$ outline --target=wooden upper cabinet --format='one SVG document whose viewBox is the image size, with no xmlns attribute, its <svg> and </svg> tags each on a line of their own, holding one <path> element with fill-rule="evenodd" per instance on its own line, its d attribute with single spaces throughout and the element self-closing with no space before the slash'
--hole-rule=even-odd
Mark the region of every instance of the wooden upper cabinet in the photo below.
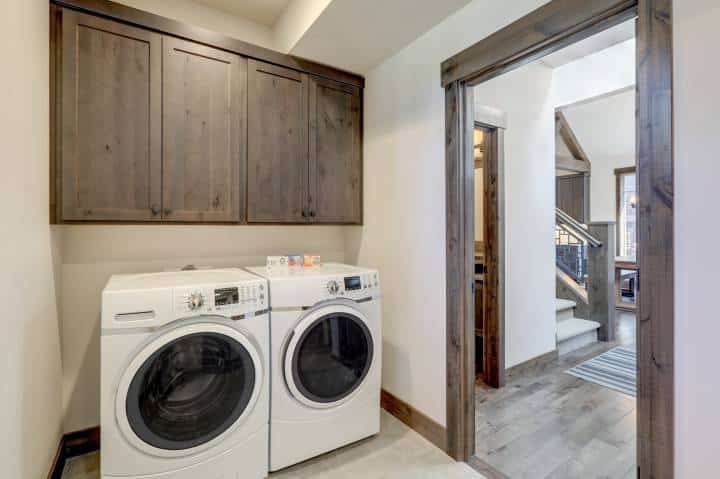
<svg viewBox="0 0 720 479">
<path fill-rule="evenodd" d="M 292 70 L 251 60 L 248 63 L 248 132 L 250 140 L 248 147 L 248 192 L 247 215 L 248 222 L 261 222 L 297 223 L 306 221 L 308 174 L 307 94 L 308 88 L 308 75 Z"/>
<path fill-rule="evenodd" d="M 312 222 L 320 223 L 362 223 L 362 196 L 361 103 L 360 88 L 322 78 L 312 77 L 310 82 L 309 101 L 309 209 Z"/>
<path fill-rule="evenodd" d="M 244 205 L 244 196 L 247 132 L 245 127 L 247 94 L 246 85 L 247 60 L 236 55 L 171 37 L 163 37 L 163 44 L 163 220 L 191 222 L 239 222 Z"/>
<path fill-rule="evenodd" d="M 62 88 L 58 93 L 62 104 L 58 127 L 60 160 L 61 219 L 67 221 L 98 220 L 151 221 L 160 219 L 161 191 L 161 35 L 66 9 L 62 14 L 61 45 Z"/>
</svg>

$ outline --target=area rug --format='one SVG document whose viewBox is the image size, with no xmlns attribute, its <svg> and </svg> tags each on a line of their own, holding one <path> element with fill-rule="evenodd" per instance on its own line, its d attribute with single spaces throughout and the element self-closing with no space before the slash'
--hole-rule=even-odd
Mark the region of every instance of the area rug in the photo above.
<svg viewBox="0 0 720 479">
<path fill-rule="evenodd" d="M 637 371 L 637 359 L 636 350 L 624 347 L 618 347 L 582 363 L 565 372 L 579 378 L 634 397 L 636 396 Z"/>
</svg>

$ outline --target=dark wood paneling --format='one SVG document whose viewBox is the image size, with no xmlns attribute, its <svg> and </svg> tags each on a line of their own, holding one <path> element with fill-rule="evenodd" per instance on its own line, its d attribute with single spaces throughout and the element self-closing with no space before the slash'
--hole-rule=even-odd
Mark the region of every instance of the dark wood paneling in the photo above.
<svg viewBox="0 0 720 479">
<path fill-rule="evenodd" d="M 163 37 L 163 219 L 167 221 L 187 221 L 238 222 L 245 197 L 243 192 L 247 145 L 246 110 L 246 94 L 247 60 L 236 55 L 171 37 Z"/>
<path fill-rule="evenodd" d="M 556 206 L 581 223 L 587 223 L 586 212 L 586 195 L 587 197 L 585 175 L 573 175 L 569 176 L 556 176 Z"/>
<path fill-rule="evenodd" d="M 505 324 L 504 301 L 504 224 L 505 220 L 504 207 L 504 129 L 494 129 L 489 131 L 486 158 L 486 166 L 484 170 L 484 231 L 485 245 L 484 260 L 485 264 L 484 283 L 484 300 L 485 368 L 485 383 L 497 389 L 505 385 Z"/>
<path fill-rule="evenodd" d="M 362 222 L 362 194 L 361 109 L 359 88 L 316 77 L 311 77 L 309 95 L 309 190 L 308 205 L 311 221 L 319 223 L 353 223 L 357 224 Z"/>
<path fill-rule="evenodd" d="M 638 321 L 638 459 L 640 466 L 639 478 L 656 479 L 672 478 L 674 470 L 674 247 L 673 106 L 672 0 L 640 0 L 637 38 L 638 52 L 637 98 L 638 150 L 637 170 L 638 192 L 638 264 L 640 271 L 640 283 Z"/>
<path fill-rule="evenodd" d="M 305 223 L 309 217 L 307 212 L 308 176 L 308 75 L 291 70 L 251 60 L 248 65 L 249 96 L 248 101 L 248 134 L 251 139 L 248 146 L 248 191 L 247 216 L 248 222 L 273 223 Z"/>
<path fill-rule="evenodd" d="M 633 17 L 637 0 L 584 0 L 581 4 L 575 0 L 553 0 L 442 63 L 442 85 L 446 87 L 455 81 L 477 82 L 485 80 L 519 67 Z"/>
<path fill-rule="evenodd" d="M 200 28 L 191 26 L 141 10 L 105 0 L 51 0 L 56 4 L 84 12 L 95 14 L 130 24 L 224 50 L 246 57 L 309 73 L 364 88 L 364 77 L 300 58 L 284 54 Z"/>
<path fill-rule="evenodd" d="M 446 441 L 447 437 L 445 428 L 408 404 L 385 390 L 382 390 L 380 399 L 382 408 L 395 417 L 429 441 L 441 450 L 446 451 L 447 445 Z"/>
<path fill-rule="evenodd" d="M 63 220 L 125 220 L 146 221 L 159 220 L 161 173 L 161 37 L 154 33 L 71 11 L 64 11 L 62 27 L 62 148 L 61 152 Z"/>
</svg>

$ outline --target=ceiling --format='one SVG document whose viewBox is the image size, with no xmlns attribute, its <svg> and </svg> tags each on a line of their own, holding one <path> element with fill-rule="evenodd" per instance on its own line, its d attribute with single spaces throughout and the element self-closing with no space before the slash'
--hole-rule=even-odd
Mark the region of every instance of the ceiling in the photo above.
<svg viewBox="0 0 720 479">
<path fill-rule="evenodd" d="M 291 0 L 195 0 L 195 2 L 227 13 L 247 19 L 266 26 L 273 26 L 277 20 L 288 6 Z"/>
<path fill-rule="evenodd" d="M 468 4 L 472 0 L 333 0 L 294 46 L 290 53 L 358 73 L 365 74 L 372 68 L 391 56 L 431 29 L 446 18 Z"/>
<path fill-rule="evenodd" d="M 635 38 L 635 20 L 632 19 L 567 47 L 543 58 L 541 62 L 552 68 L 556 68 L 563 65 L 608 48 L 619 43 Z"/>
<path fill-rule="evenodd" d="M 604 158 L 635 157 L 636 126 L 635 121 L 635 89 L 625 91 L 584 103 L 562 109 L 565 117 L 591 162 Z"/>
</svg>

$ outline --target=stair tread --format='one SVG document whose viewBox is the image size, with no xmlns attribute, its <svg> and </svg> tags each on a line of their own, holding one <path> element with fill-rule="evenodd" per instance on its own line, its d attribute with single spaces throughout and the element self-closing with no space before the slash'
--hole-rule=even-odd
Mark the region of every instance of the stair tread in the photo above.
<svg viewBox="0 0 720 479">
<path fill-rule="evenodd" d="M 573 318 L 557 323 L 557 341 L 561 342 L 598 329 L 602 326 L 600 323 L 579 318 Z"/>
<path fill-rule="evenodd" d="M 573 301 L 559 298 L 556 298 L 556 312 L 563 311 L 569 309 L 575 308 L 577 305 L 577 303 Z"/>
</svg>

